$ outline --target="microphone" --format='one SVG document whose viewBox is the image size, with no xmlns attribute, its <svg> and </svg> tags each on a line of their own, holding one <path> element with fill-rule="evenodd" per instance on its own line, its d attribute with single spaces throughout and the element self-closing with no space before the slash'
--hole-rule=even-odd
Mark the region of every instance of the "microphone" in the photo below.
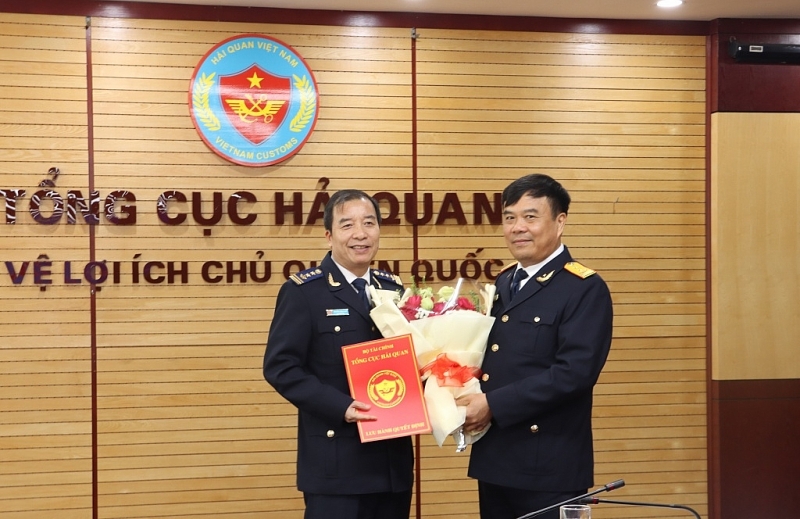
<svg viewBox="0 0 800 519">
<path fill-rule="evenodd" d="M 608 484 L 607 484 L 600 488 L 582 495 L 578 496 L 533 512 L 524 515 L 515 519 L 528 519 L 540 515 L 564 505 L 582 501 L 582 500 L 599 493 L 611 491 L 623 487 L 625 484 L 624 480 L 620 479 Z"/>
<path fill-rule="evenodd" d="M 607 500 L 590 497 L 585 497 L 578 500 L 578 504 L 593 504 L 604 503 L 626 505 L 639 506 L 654 507 L 671 508 L 687 510 L 694 515 L 696 519 L 701 519 L 699 513 L 690 507 L 685 505 L 669 504 L 650 503 L 626 501 Z"/>
</svg>

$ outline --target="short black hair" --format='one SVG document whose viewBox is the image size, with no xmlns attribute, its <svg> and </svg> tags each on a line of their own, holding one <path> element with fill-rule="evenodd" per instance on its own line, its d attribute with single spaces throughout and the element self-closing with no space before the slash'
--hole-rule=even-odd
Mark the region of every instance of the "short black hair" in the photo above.
<svg viewBox="0 0 800 519">
<path fill-rule="evenodd" d="M 333 212 L 335 208 L 340 206 L 347 202 L 355 200 L 362 200 L 369 201 L 374 207 L 377 218 L 377 223 L 380 226 L 382 220 L 378 202 L 366 193 L 360 190 L 350 189 L 346 189 L 335 192 L 330 198 L 324 209 L 323 221 L 325 230 L 331 231 L 333 224 Z"/>
<path fill-rule="evenodd" d="M 571 198 L 568 192 L 560 183 L 549 176 L 544 174 L 529 174 L 514 181 L 506 187 L 502 194 L 502 204 L 503 208 L 515 204 L 524 196 L 530 196 L 534 198 L 539 198 L 543 197 L 549 200 L 554 218 L 561 213 L 568 214 Z"/>
</svg>

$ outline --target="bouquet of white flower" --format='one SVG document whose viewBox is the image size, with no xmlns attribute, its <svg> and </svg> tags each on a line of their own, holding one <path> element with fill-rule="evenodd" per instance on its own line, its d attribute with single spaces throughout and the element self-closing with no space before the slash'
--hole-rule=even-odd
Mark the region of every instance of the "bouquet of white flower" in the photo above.
<svg viewBox="0 0 800 519">
<path fill-rule="evenodd" d="M 456 406 L 455 401 L 459 396 L 481 392 L 479 380 L 480 370 L 488 338 L 494 319 L 490 314 L 496 286 L 488 284 L 468 290 L 469 280 L 459 279 L 455 287 L 442 286 L 435 295 L 432 288 L 411 287 L 402 294 L 370 288 L 374 307 L 370 314 L 384 337 L 411 334 L 421 375 L 425 383 L 424 393 L 434 437 L 440 448 L 448 436 L 453 435 L 459 452 L 482 437 L 486 430 L 473 434 L 465 434 L 462 427 L 466 416 L 465 408 Z"/>
</svg>

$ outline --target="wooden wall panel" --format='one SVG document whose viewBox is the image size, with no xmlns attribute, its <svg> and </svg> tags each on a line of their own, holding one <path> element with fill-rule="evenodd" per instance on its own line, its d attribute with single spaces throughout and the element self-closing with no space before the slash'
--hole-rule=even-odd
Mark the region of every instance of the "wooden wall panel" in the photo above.
<svg viewBox="0 0 800 519">
<path fill-rule="evenodd" d="M 4 275 L 0 287 L 0 502 L 0 516 L 10 519 L 42 517 L 57 509 L 59 517 L 79 519 L 91 515 L 92 495 L 90 319 L 88 289 L 84 286 L 64 286 L 59 281 L 59 261 L 67 259 L 87 260 L 87 228 L 73 225 L 57 225 L 38 224 L 29 213 L 30 200 L 43 179 L 54 179 L 47 171 L 55 165 L 62 171 L 53 188 L 65 197 L 67 189 L 81 187 L 86 192 L 84 183 L 87 169 L 86 64 L 84 19 L 77 17 L 2 15 L 0 22 L 0 107 L 0 190 L 22 189 L 27 193 L 17 201 L 16 223 L 8 225 L 4 211 L 0 234 Z M 33 282 L 37 271 L 53 284 L 38 286 Z M 52 215 L 52 202 L 41 203 L 42 216 Z M 37 258 L 53 264 L 35 269 Z M 12 282 L 11 270 L 19 276 L 18 283 Z"/>
<path fill-rule="evenodd" d="M 798 247 L 798 226 L 800 222 L 800 206 L 798 198 L 800 155 L 797 145 L 797 135 L 800 130 L 800 115 L 793 113 L 719 113 L 712 116 L 712 235 L 712 267 L 713 285 L 712 374 L 714 380 L 800 379 L 800 356 L 797 345 L 800 329 L 794 305 L 800 296 L 800 251 Z"/>
<path fill-rule="evenodd" d="M 462 196 L 474 189 L 499 192 L 512 180 L 527 173 L 545 172 L 562 181 L 574 198 L 564 238 L 574 257 L 600 272 L 611 288 L 616 314 L 612 353 L 597 387 L 595 418 L 597 485 L 624 477 L 628 486 L 618 492 L 621 499 L 686 503 L 706 512 L 705 291 L 705 42 L 704 38 L 456 31 L 422 29 L 417 40 L 419 176 L 419 184 L 440 198 L 452 190 Z M 458 257 L 479 249 L 478 258 L 501 258 L 505 264 L 510 261 L 499 225 L 480 225 L 466 229 L 454 224 L 420 229 L 420 258 Z M 456 510 L 465 517 L 477 517 L 477 505 L 444 505 L 423 502 L 423 517 L 449 516 Z M 466 457 L 439 456 L 423 459 L 425 470 L 449 470 L 466 466 Z M 642 510 L 605 505 L 592 512 L 598 517 L 641 517 Z"/>
<path fill-rule="evenodd" d="M 790 65 L 738 62 L 730 55 L 729 46 L 732 41 L 744 46 L 753 44 L 760 45 L 780 44 L 787 45 L 797 45 L 800 41 L 800 21 L 795 19 L 775 20 L 742 20 L 728 19 L 714 21 L 710 42 L 715 69 L 714 82 L 711 86 L 710 112 L 774 112 L 797 113 L 800 109 L 800 98 L 796 86 L 800 80 L 800 67 Z"/>
<path fill-rule="evenodd" d="M 0 99 L 9 105 L 1 113 L 0 189 L 34 187 L 52 165 L 62 167 L 57 189 L 135 192 L 136 226 L 38 225 L 25 210 L 17 224 L 1 227 L 5 262 L 33 261 L 41 253 L 49 253 L 55 278 L 65 278 L 64 262 L 104 261 L 120 272 L 91 295 L 87 282 L 71 287 L 59 282 L 41 292 L 29 273 L 21 287 L 2 281 L 0 436 L 0 515 L 14 519 L 38 517 L 45 508 L 67 518 L 86 517 L 93 500 L 91 351 L 96 351 L 96 505 L 102 518 L 173 517 L 211 514 L 233 518 L 300 518 L 303 500 L 294 488 L 295 410 L 263 382 L 260 366 L 276 292 L 288 274 L 322 259 L 326 246 L 320 222 L 307 224 L 315 194 L 354 186 L 370 192 L 431 193 L 438 212 L 448 192 L 458 194 L 468 225 L 451 218 L 415 227 L 407 223 L 401 195 L 401 225 L 384 225 L 381 258 L 390 262 L 407 281 L 414 258 L 443 263 L 510 261 L 498 224 L 474 222 L 473 192 L 491 196 L 525 172 L 544 171 L 563 181 L 575 198 L 565 240 L 576 257 L 601 273 L 611 286 L 616 316 L 612 354 L 597 390 L 596 421 L 597 483 L 627 479 L 620 496 L 690 504 L 705 512 L 705 485 L 705 41 L 703 37 L 436 30 L 423 29 L 414 43 L 410 29 L 91 18 L 92 142 L 87 131 L 85 19 L 4 15 L 0 21 L 0 46 L 17 50 L 0 60 Z M 249 168 L 226 163 L 205 147 L 191 124 L 187 92 L 194 67 L 214 44 L 241 33 L 261 33 L 283 40 L 305 58 L 318 81 L 320 116 L 314 134 L 299 154 L 271 168 Z M 467 456 L 423 437 L 420 462 L 420 516 L 478 518 L 476 483 L 466 477 Z M 161 192 L 202 193 L 204 210 L 210 213 L 212 192 L 251 191 L 259 200 L 247 207 L 259 217 L 253 225 L 186 223 L 170 227 L 157 218 L 154 207 Z M 209 261 L 270 267 L 269 280 L 242 282 L 237 274 L 216 284 L 202 280 L 201 269 Z M 276 217 L 277 193 L 303 196 L 299 225 L 288 212 L 282 225 Z M 168 282 L 141 278 L 148 261 L 163 275 L 169 261 L 187 273 Z M 608 506 L 595 509 L 596 517 L 638 517 L 642 510 Z M 417 113 L 412 113 L 412 45 L 416 45 Z M 191 212 L 191 203 L 172 203 L 170 213 Z M 416 129 L 418 161 L 415 171 L 412 147 Z"/>
<path fill-rule="evenodd" d="M 105 288 L 99 298 L 98 348 L 99 480 L 100 506 L 105 517 L 172 517 L 208 513 L 227 517 L 300 517 L 303 504 L 295 485 L 295 410 L 266 384 L 261 373 L 261 361 L 278 287 L 285 280 L 284 263 L 297 259 L 307 266 L 321 260 L 327 247 L 320 222 L 307 226 L 275 223 L 275 192 L 303 194 L 303 222 L 318 190 L 357 187 L 373 192 L 410 190 L 410 87 L 409 42 L 404 32 L 385 30 L 375 34 L 362 29 L 97 19 L 93 20 L 93 54 L 95 86 L 97 184 L 106 190 L 124 188 L 136 192 L 140 218 L 134 227 L 105 227 L 98 234 L 99 254 L 132 268 L 131 260 L 188 262 L 189 282 L 148 286 L 125 283 Z M 219 159 L 200 141 L 189 116 L 188 91 L 194 67 L 217 42 L 241 33 L 263 33 L 283 41 L 303 56 L 318 80 L 320 117 L 315 133 L 299 154 L 272 169 L 233 166 Z M 226 216 L 213 228 L 192 222 L 170 227 L 159 221 L 153 209 L 161 192 L 174 189 L 186 193 L 203 192 L 203 209 L 211 214 L 211 193 L 221 192 L 225 201 L 234 191 L 249 191 L 258 198 L 246 211 L 259 214 L 253 225 L 236 227 Z M 265 273 L 264 261 L 271 261 L 271 276 L 264 283 L 234 279 L 213 284 L 203 282 L 199 274 L 205 261 L 233 262 L 235 268 L 258 261 L 259 276 Z M 411 258 L 407 229 L 384 232 L 381 258 Z M 171 204 L 171 214 L 193 211 L 189 202 Z"/>
<path fill-rule="evenodd" d="M 800 505 L 800 498 L 795 491 L 800 480 L 796 471 L 797 461 L 800 457 L 800 447 L 793 432 L 800 426 L 800 381 L 794 379 L 725 380 L 712 382 L 711 404 L 718 413 L 719 447 L 717 455 L 719 479 L 718 484 L 720 517 L 735 519 L 780 516 L 785 506 L 796 507 Z M 759 474 L 756 478 L 741 477 L 750 474 Z M 759 427 L 750 427 L 755 422 Z"/>
</svg>

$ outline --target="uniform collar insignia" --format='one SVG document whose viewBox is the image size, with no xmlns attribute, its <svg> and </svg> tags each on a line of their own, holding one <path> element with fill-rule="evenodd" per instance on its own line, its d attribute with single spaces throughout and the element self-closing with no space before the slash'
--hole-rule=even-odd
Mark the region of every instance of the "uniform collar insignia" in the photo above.
<svg viewBox="0 0 800 519">
<path fill-rule="evenodd" d="M 536 281 L 540 282 L 541 283 L 547 282 L 553 275 L 555 271 L 553 270 L 546 274 L 536 277 Z"/>
<path fill-rule="evenodd" d="M 332 273 L 329 273 L 328 276 L 328 282 L 330 286 L 334 287 L 338 287 L 342 284 L 339 282 L 335 281 L 332 275 Z"/>
</svg>

